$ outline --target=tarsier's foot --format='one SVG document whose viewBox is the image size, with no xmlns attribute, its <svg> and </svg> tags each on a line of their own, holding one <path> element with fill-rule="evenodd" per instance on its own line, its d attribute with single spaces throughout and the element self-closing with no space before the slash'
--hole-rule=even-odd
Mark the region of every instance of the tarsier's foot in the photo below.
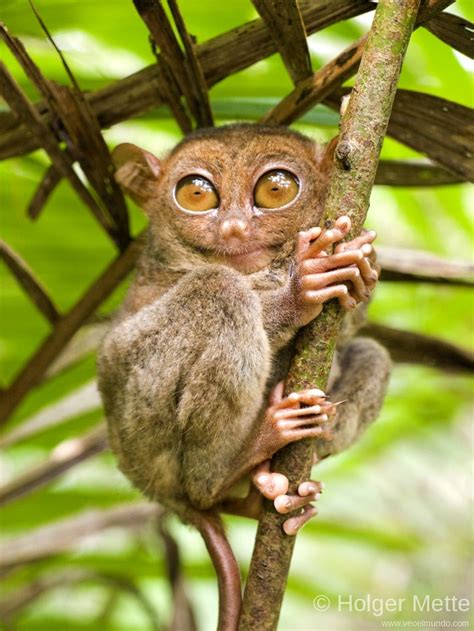
<svg viewBox="0 0 474 631">
<path fill-rule="evenodd" d="M 307 521 L 317 514 L 317 510 L 311 503 L 317 500 L 321 495 L 324 486 L 322 482 L 310 480 L 300 484 L 296 494 L 288 494 L 289 481 L 285 476 L 279 473 L 270 471 L 270 459 L 260 465 L 252 472 L 251 477 L 254 484 L 264 497 L 273 501 L 276 511 L 281 514 L 287 514 L 300 509 L 300 513 L 292 516 L 284 522 L 283 527 L 286 534 L 291 535 L 295 535 Z"/>
<path fill-rule="evenodd" d="M 337 298 L 344 309 L 353 309 L 359 302 L 368 301 L 378 278 L 378 269 L 375 263 L 375 255 L 371 244 L 376 237 L 375 231 L 367 231 L 353 240 L 334 246 L 346 236 L 351 228 L 350 217 L 343 216 L 336 220 L 333 228 L 326 230 L 316 227 L 299 233 L 296 251 L 297 268 L 295 274 L 295 289 L 301 312 L 300 325 L 307 324 L 321 312 L 323 303 L 333 298 Z M 333 254 L 328 254 L 327 249 L 335 246 Z"/>
<path fill-rule="evenodd" d="M 320 389 L 311 389 L 292 393 L 283 398 L 284 382 L 279 382 L 272 392 L 259 435 L 254 444 L 257 461 L 262 462 L 270 458 L 279 450 L 287 444 L 306 438 L 321 437 L 328 438 L 328 432 L 325 427 L 330 417 L 335 416 L 337 405 L 327 400 L 326 396 Z"/>
</svg>

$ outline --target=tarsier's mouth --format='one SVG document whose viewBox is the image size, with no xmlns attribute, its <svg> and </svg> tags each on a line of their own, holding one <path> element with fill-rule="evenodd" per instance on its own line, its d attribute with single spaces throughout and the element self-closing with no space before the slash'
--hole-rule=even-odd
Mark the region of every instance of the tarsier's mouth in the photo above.
<svg viewBox="0 0 474 631">
<path fill-rule="evenodd" d="M 270 263 L 273 258 L 273 253 L 270 248 L 261 247 L 248 251 L 232 253 L 233 252 L 222 253 L 219 257 L 223 262 L 245 273 L 251 273 L 261 269 Z"/>
</svg>

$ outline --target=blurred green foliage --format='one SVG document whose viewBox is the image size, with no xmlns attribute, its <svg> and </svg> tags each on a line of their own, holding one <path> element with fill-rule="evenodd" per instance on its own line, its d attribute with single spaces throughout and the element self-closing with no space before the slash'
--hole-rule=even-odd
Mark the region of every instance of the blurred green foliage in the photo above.
<svg viewBox="0 0 474 631">
<path fill-rule="evenodd" d="M 470 582 L 471 511 L 469 380 L 414 366 L 397 366 L 381 418 L 359 444 L 349 452 L 322 464 L 314 473 L 328 488 L 320 503 L 320 516 L 299 536 L 280 627 L 289 631 L 347 628 L 352 630 L 379 628 L 381 620 L 372 614 L 337 610 L 337 596 L 405 597 L 407 606 L 381 619 L 404 621 L 436 615 L 411 612 L 412 594 L 467 596 Z M 0 163 L 1 236 L 27 260 L 62 311 L 69 309 L 115 254 L 110 242 L 66 183 L 61 183 L 36 223 L 26 218 L 25 209 L 48 162 L 43 151 Z M 154 62 L 145 28 L 129 1 L 108 3 L 86 0 L 36 0 L 36 5 L 84 91 L 97 89 Z M 368 224 L 378 231 L 381 245 L 424 249 L 450 258 L 467 259 L 471 252 L 472 225 L 468 210 L 471 192 L 466 184 L 432 189 L 374 189 Z M 41 576 L 51 576 L 67 567 L 79 567 L 134 580 L 164 621 L 169 614 L 170 598 L 163 568 L 163 551 L 152 530 L 139 534 L 106 530 L 67 554 L 19 568 L 6 577 L 4 588 L 14 590 Z M 117 469 L 110 453 L 88 460 L 48 486 L 2 508 L 1 520 L 5 537 L 24 532 L 88 508 L 106 507 L 139 498 Z M 92 579 L 75 586 L 63 586 L 45 594 L 20 614 L 14 629 L 82 629 L 139 630 L 151 628 L 145 609 L 133 595 Z M 382 283 L 371 307 L 372 320 L 437 336 L 472 347 L 472 296 L 468 290 L 436 286 Z M 280 58 L 275 55 L 225 80 L 213 88 L 209 97 L 219 124 L 239 119 L 256 120 L 292 88 Z M 465 59 L 421 28 L 414 33 L 401 78 L 401 87 L 428 92 L 469 106 L 473 102 Z M 0 350 L 2 358 L 2 385 L 7 385 L 49 330 L 7 271 L 2 269 Z M 69 408 L 53 427 L 7 449 L 0 459 L 3 477 L 7 481 L 43 460 L 60 441 L 82 434 L 103 416 L 93 399 L 90 409 L 78 414 Z M 198 535 L 173 522 L 173 532 L 180 544 L 190 591 L 203 630 L 213 629 L 216 607 L 215 579 Z M 48 79 L 66 81 L 60 60 L 45 38 L 26 0 L 0 0 L 0 18 L 23 42 Z M 248 0 L 223 2 L 180 0 L 188 28 L 202 42 L 257 16 Z M 53 407 L 94 379 L 94 357 L 89 355 L 81 363 L 41 383 L 19 408 L 10 427 Z M 179 139 L 179 130 L 165 107 L 104 131 L 109 144 L 130 140 L 162 155 Z M 309 38 L 314 69 L 319 67 L 366 30 L 372 18 L 369 14 L 329 28 Z M 320 105 L 294 127 L 324 141 L 335 135 L 338 117 Z M 238 519 L 229 520 L 229 536 L 244 569 L 252 549 L 254 525 Z M 11 72 L 31 98 L 39 98 L 4 45 L 0 50 Z M 414 152 L 387 138 L 383 151 L 385 158 L 414 156 Z M 311 603 L 319 593 L 333 599 L 328 612 L 317 612 Z M 449 10 L 469 17 L 474 5 L 468 0 L 462 0 Z M 145 223 L 139 211 L 130 204 L 134 235 Z M 125 285 L 101 309 L 107 313 L 120 302 Z M 454 614 L 442 613 L 437 618 L 454 620 Z"/>
</svg>

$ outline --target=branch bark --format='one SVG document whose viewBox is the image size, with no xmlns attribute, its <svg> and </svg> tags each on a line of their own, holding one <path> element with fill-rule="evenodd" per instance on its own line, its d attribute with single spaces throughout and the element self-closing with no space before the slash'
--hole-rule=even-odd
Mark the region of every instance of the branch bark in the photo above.
<svg viewBox="0 0 474 631">
<path fill-rule="evenodd" d="M 325 212 L 325 223 L 330 224 L 339 214 L 349 214 L 353 223 L 353 231 L 357 234 L 361 229 L 367 213 L 371 189 L 374 182 L 381 147 L 389 119 L 401 66 L 418 10 L 420 0 L 381 0 L 378 5 L 349 104 L 342 119 L 340 137 L 336 152 L 336 166 L 331 182 Z M 281 528 L 284 517 L 277 514 L 270 502 L 266 502 L 260 520 L 246 587 L 239 631 L 247 631 L 258 628 L 262 631 L 271 631 L 276 628 L 287 579 L 295 538 L 286 536 Z M 296 353 L 291 366 L 287 387 L 292 390 L 327 382 L 341 317 L 338 307 L 331 304 L 317 320 L 303 330 L 297 339 Z M 273 469 L 289 477 L 293 489 L 310 475 L 313 452 L 313 441 L 301 441 L 280 451 L 273 460 Z M 317 350 L 309 355 L 308 339 Z"/>
</svg>

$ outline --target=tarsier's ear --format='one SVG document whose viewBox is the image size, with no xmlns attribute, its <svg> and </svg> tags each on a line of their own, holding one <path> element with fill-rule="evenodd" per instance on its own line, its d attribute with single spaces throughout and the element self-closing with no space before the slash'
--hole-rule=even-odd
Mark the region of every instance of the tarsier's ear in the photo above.
<svg viewBox="0 0 474 631">
<path fill-rule="evenodd" d="M 117 146 L 112 153 L 112 159 L 113 163 L 116 168 L 115 177 L 116 180 L 127 194 L 140 204 L 144 202 L 153 195 L 154 191 L 153 185 L 159 176 L 161 169 L 161 163 L 154 155 L 130 143 L 124 143 Z"/>
<path fill-rule="evenodd" d="M 337 145 L 340 137 L 337 136 L 331 140 L 323 147 L 321 160 L 320 161 L 320 165 L 321 171 L 328 174 L 332 171 L 334 163 L 334 156 Z"/>
</svg>

